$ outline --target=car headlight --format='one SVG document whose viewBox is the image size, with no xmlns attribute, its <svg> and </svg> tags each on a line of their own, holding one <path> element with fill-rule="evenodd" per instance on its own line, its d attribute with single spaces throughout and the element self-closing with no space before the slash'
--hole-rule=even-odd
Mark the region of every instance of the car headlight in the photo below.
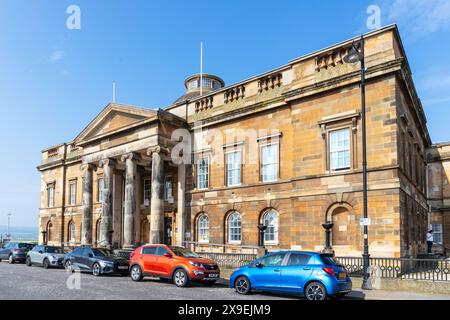
<svg viewBox="0 0 450 320">
<path fill-rule="evenodd" d="M 191 261 L 189 261 L 190 264 L 196 267 L 204 268 L 203 267 L 203 265 L 202 264 Z"/>
<path fill-rule="evenodd" d="M 113 263 L 108 261 L 99 261 L 99 262 L 102 267 L 108 267 L 106 266 L 111 267 L 113 266 Z"/>
</svg>

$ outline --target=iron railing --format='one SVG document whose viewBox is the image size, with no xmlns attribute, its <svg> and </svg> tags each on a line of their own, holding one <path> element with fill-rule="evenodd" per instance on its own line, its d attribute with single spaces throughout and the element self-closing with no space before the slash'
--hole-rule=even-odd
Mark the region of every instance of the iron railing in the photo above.
<svg viewBox="0 0 450 320">
<path fill-rule="evenodd" d="M 373 277 L 417 280 L 440 281 L 450 281 L 450 260 L 446 259 L 426 259 L 404 258 L 370 258 L 370 270 Z M 363 257 L 337 257 L 336 260 L 344 266 L 352 277 L 362 277 L 363 273 Z"/>
<path fill-rule="evenodd" d="M 184 246 L 192 251 L 199 253 L 214 253 L 247 254 L 252 254 L 256 255 L 260 247 L 256 246 L 244 245 L 223 244 L 205 243 L 188 241 L 183 242 Z"/>
<path fill-rule="evenodd" d="M 203 258 L 211 259 L 217 262 L 220 268 L 228 269 L 232 269 L 239 268 L 248 264 L 257 259 L 257 254 L 229 253 L 223 253 L 201 252 L 197 252 L 198 255 Z"/>
</svg>

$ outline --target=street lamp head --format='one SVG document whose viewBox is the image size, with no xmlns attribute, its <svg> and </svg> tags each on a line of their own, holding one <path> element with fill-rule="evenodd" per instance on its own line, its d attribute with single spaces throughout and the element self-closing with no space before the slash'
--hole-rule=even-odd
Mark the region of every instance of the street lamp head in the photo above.
<svg viewBox="0 0 450 320">
<path fill-rule="evenodd" d="M 348 63 L 349 64 L 354 64 L 361 61 L 362 60 L 362 56 L 360 51 L 357 49 L 355 44 L 352 44 L 352 47 L 349 53 L 343 58 L 344 62 Z"/>
</svg>

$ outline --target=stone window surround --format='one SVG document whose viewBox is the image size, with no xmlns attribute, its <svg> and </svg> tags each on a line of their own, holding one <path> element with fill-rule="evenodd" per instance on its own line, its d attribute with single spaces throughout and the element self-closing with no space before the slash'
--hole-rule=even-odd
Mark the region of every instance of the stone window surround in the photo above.
<svg viewBox="0 0 450 320">
<path fill-rule="evenodd" d="M 201 244 L 208 244 L 209 242 L 209 215 L 204 212 L 200 212 L 197 216 L 195 220 L 195 230 L 196 234 L 195 234 L 197 242 Z M 208 226 L 207 230 L 208 234 L 208 239 L 206 240 L 200 240 L 199 237 L 200 234 L 199 229 L 199 222 L 201 217 L 206 217 L 208 221 Z"/>
<path fill-rule="evenodd" d="M 47 207 L 50 208 L 54 208 L 55 202 L 55 191 L 56 181 L 54 180 L 46 183 L 47 187 Z M 50 204 L 50 189 L 52 189 L 53 193 L 52 198 L 52 204 Z"/>
<path fill-rule="evenodd" d="M 264 239 L 264 244 L 267 245 L 271 246 L 275 246 L 279 245 L 279 221 L 280 215 L 278 211 L 273 208 L 267 208 L 269 209 L 263 210 L 263 211 L 260 218 L 260 223 L 263 224 L 264 224 L 265 217 L 268 213 L 273 212 L 276 214 L 277 218 L 277 225 L 276 240 L 274 241 L 268 241 Z"/>
<path fill-rule="evenodd" d="M 212 149 L 203 149 L 205 150 L 201 150 L 194 152 L 194 167 L 195 187 L 194 189 L 198 191 L 203 190 L 207 190 L 211 189 L 211 161 Z M 208 178 L 207 183 L 208 181 L 208 187 L 199 189 L 198 186 L 198 166 L 197 161 L 206 158 L 208 161 Z"/>
<path fill-rule="evenodd" d="M 266 136 L 257 138 L 257 142 L 259 143 L 258 149 L 259 147 L 258 157 L 259 155 L 259 164 L 258 168 L 259 182 L 262 183 L 273 183 L 279 181 L 281 176 L 281 140 L 282 136 L 283 136 L 281 132 L 280 132 Z M 262 172 L 262 147 L 267 146 L 273 144 L 278 144 L 278 161 L 277 176 L 276 180 L 272 181 L 263 181 Z"/>
<path fill-rule="evenodd" d="M 225 220 L 225 234 L 224 232 L 225 238 L 225 242 L 226 244 L 237 245 L 241 245 L 242 243 L 242 214 L 238 211 L 234 209 L 226 213 Z M 240 223 L 240 240 L 230 240 L 229 220 L 232 215 L 235 214 L 235 213 L 239 215 Z"/>
<path fill-rule="evenodd" d="M 77 204 L 77 200 L 78 182 L 78 178 L 70 178 L 72 179 L 68 179 L 68 196 L 69 194 L 68 202 L 68 206 L 76 206 Z M 71 186 L 74 185 L 75 185 L 75 197 L 73 203 L 72 203 L 71 199 L 72 201 Z"/>
<path fill-rule="evenodd" d="M 243 161 L 244 157 L 244 142 L 242 141 L 240 142 L 233 143 L 231 144 L 223 145 L 224 159 L 224 186 L 227 187 L 237 187 L 242 186 L 244 182 L 243 179 L 243 175 L 244 165 Z M 240 152 L 241 156 L 240 173 L 240 180 L 238 184 L 234 185 L 229 185 L 228 182 L 228 167 L 227 154 L 231 153 L 235 153 L 236 152 Z"/>
<path fill-rule="evenodd" d="M 321 135 L 324 142 L 323 145 L 323 152 L 325 156 L 323 162 L 324 172 L 331 174 L 340 174 L 344 172 L 351 172 L 357 169 L 358 159 L 357 137 L 358 129 L 358 121 L 362 115 L 358 112 L 353 112 L 353 113 L 337 115 L 324 118 L 318 123 L 321 130 Z M 331 171 L 330 168 L 330 147 L 329 149 L 330 132 L 335 130 L 346 129 L 347 127 L 350 131 L 350 169 L 345 170 Z"/>
</svg>

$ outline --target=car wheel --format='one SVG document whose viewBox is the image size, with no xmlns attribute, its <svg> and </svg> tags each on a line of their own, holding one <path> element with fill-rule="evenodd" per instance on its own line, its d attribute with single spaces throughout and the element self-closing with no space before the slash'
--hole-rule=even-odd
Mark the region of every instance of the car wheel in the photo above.
<svg viewBox="0 0 450 320">
<path fill-rule="evenodd" d="M 92 274 L 95 276 L 100 276 L 101 274 L 101 268 L 99 264 L 97 263 L 95 263 L 92 268 Z"/>
<path fill-rule="evenodd" d="M 27 266 L 31 267 L 32 265 L 31 259 L 32 258 L 28 257 L 26 259 L 26 266 Z"/>
<path fill-rule="evenodd" d="M 251 289 L 251 285 L 249 279 L 245 277 L 241 276 L 242 277 L 238 277 L 235 282 L 235 291 L 240 294 L 242 295 L 246 295 L 250 293 Z"/>
<path fill-rule="evenodd" d="M 319 282 L 311 282 L 306 286 L 305 291 L 305 296 L 307 300 L 325 300 L 327 297 L 327 293 L 325 287 Z"/>
<path fill-rule="evenodd" d="M 173 283 L 178 287 L 184 287 L 188 286 L 189 282 L 189 277 L 186 271 L 185 270 L 180 268 L 175 271 L 173 275 Z"/>
<path fill-rule="evenodd" d="M 44 259 L 43 264 L 44 269 L 48 269 L 50 265 L 49 260 L 48 259 Z"/>
<path fill-rule="evenodd" d="M 135 265 L 131 268 L 130 275 L 130 276 L 132 280 L 137 282 L 142 280 L 143 276 L 142 271 L 139 265 Z"/>
<path fill-rule="evenodd" d="M 14 264 L 15 262 L 11 253 L 8 258 L 9 265 L 10 264 Z"/>
<path fill-rule="evenodd" d="M 66 270 L 72 272 L 74 272 L 72 264 L 70 260 L 68 260 L 64 263 L 66 264 L 64 265 Z"/>
</svg>

